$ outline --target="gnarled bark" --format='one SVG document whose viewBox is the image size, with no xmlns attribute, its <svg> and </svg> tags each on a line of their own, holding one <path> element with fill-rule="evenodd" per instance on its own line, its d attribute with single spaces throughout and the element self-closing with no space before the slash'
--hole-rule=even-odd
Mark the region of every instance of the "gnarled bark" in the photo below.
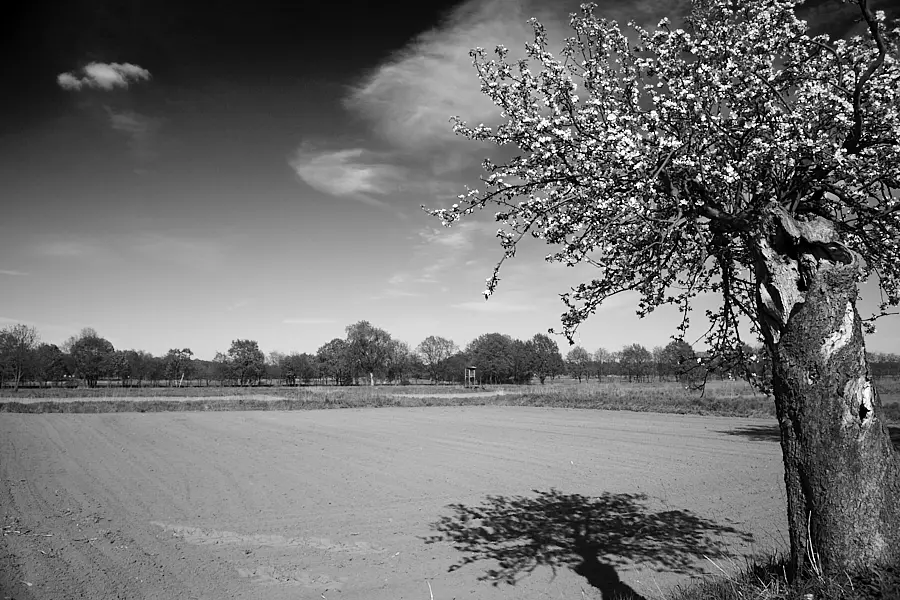
<svg viewBox="0 0 900 600">
<path fill-rule="evenodd" d="M 900 563 L 900 463 L 882 419 L 880 401 L 868 371 L 860 319 L 856 306 L 860 268 L 859 256 L 841 244 L 832 224 L 823 218 L 799 223 L 779 205 L 771 206 L 763 223 L 763 234 L 757 238 L 756 261 L 758 287 L 758 308 L 763 336 L 773 359 L 773 384 L 784 459 L 792 563 L 796 572 L 814 561 L 827 573 L 853 572 L 875 563 Z"/>
</svg>

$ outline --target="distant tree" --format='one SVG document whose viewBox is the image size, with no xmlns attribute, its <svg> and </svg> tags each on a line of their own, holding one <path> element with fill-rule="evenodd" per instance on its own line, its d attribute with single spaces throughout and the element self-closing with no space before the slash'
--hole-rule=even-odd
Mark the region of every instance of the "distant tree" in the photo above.
<svg viewBox="0 0 900 600">
<path fill-rule="evenodd" d="M 596 375 L 599 382 L 603 377 L 610 374 L 609 365 L 614 362 L 613 360 L 613 354 L 606 349 L 601 347 L 594 351 L 592 363 L 596 371 Z"/>
<path fill-rule="evenodd" d="M 124 372 L 127 373 L 127 378 L 131 381 L 136 380 L 137 386 L 141 387 L 144 380 L 150 379 L 153 368 L 153 359 L 152 355 L 145 351 L 130 349 L 132 350 L 125 350 L 123 354 L 127 366 Z"/>
<path fill-rule="evenodd" d="M 675 339 L 664 347 L 660 355 L 660 372 L 662 376 L 674 378 L 683 383 L 695 383 L 701 380 L 703 368 L 698 364 L 696 355 L 692 347 L 682 339 Z"/>
<path fill-rule="evenodd" d="M 440 380 L 455 383 L 463 383 L 464 379 L 465 369 L 469 366 L 474 366 L 470 357 L 465 352 L 458 352 L 441 362 L 440 367 Z"/>
<path fill-rule="evenodd" d="M 321 378 L 318 361 L 316 356 L 308 353 L 302 353 L 299 357 L 299 370 L 297 374 L 301 381 L 306 384 L 310 384 L 314 380 Z"/>
<path fill-rule="evenodd" d="M 194 371 L 194 367 L 192 359 L 194 353 L 188 348 L 182 349 L 170 349 L 164 358 L 166 378 L 170 381 L 178 381 L 180 383 L 183 379 L 192 377 Z"/>
<path fill-rule="evenodd" d="M 167 381 L 165 356 L 153 356 L 148 354 L 146 366 L 147 377 L 150 381 L 152 386 L 161 386 L 163 381 Z"/>
<path fill-rule="evenodd" d="M 428 337 L 417 346 L 416 351 L 422 362 L 429 374 L 433 383 L 437 383 L 440 374 L 442 370 L 442 364 L 454 354 L 458 351 L 457 345 L 451 340 L 438 336 L 433 335 Z"/>
<path fill-rule="evenodd" d="M 279 375 L 284 385 L 291 386 L 297 385 L 300 375 L 300 355 L 295 352 L 289 355 L 277 352 L 272 352 L 269 356 L 269 362 L 277 365 Z"/>
<path fill-rule="evenodd" d="M 544 384 L 547 377 L 555 377 L 563 373 L 565 369 L 565 364 L 556 341 L 552 339 L 546 334 L 539 333 L 534 335 L 530 342 L 530 348 L 533 354 L 533 369 L 534 373 L 538 378 L 541 384 Z"/>
<path fill-rule="evenodd" d="M 68 372 L 65 356 L 57 345 L 44 343 L 39 345 L 35 352 L 35 374 L 38 381 L 42 384 L 49 382 L 57 383 L 63 380 L 67 376 Z"/>
<path fill-rule="evenodd" d="M 591 360 L 591 355 L 587 350 L 580 346 L 576 346 L 567 353 L 565 362 L 570 376 L 577 378 L 580 383 L 583 377 L 589 376 L 589 368 Z"/>
<path fill-rule="evenodd" d="M 223 385 L 231 385 L 235 383 L 234 371 L 232 368 L 229 356 L 225 353 L 217 352 L 212 362 L 212 376 L 216 379 Z"/>
<path fill-rule="evenodd" d="M 279 385 L 291 385 L 287 383 L 287 377 L 284 372 L 283 366 L 286 355 L 284 353 L 277 351 L 271 351 L 266 358 L 266 379 L 277 381 Z"/>
<path fill-rule="evenodd" d="M 501 383 L 511 378 L 513 371 L 513 340 L 510 336 L 497 333 L 481 334 L 466 347 L 466 354 L 476 369 L 476 373 L 480 382 Z"/>
<path fill-rule="evenodd" d="M 110 358 L 108 365 L 108 376 L 118 378 L 122 387 L 126 386 L 131 376 L 131 365 L 128 360 L 126 352 L 121 350 L 116 350 Z"/>
<path fill-rule="evenodd" d="M 317 366 L 318 362 L 315 356 L 305 353 L 298 353 L 294 352 L 289 355 L 281 355 L 279 358 L 279 364 L 282 377 L 286 385 L 296 385 L 301 381 L 307 384 L 319 376 L 319 371 Z"/>
<path fill-rule="evenodd" d="M 621 352 L 620 364 L 624 374 L 628 376 L 629 381 L 644 380 L 648 378 L 652 367 L 653 356 L 650 351 L 640 344 L 633 344 L 623 348 Z"/>
<path fill-rule="evenodd" d="M 240 386 L 258 384 L 265 373 L 265 356 L 258 346 L 258 342 L 251 340 L 233 340 L 225 359 L 232 377 Z"/>
<path fill-rule="evenodd" d="M 316 354 L 317 360 L 320 365 L 323 377 L 332 379 L 335 385 L 348 385 L 352 383 L 352 374 L 351 359 L 348 344 L 345 340 L 339 338 L 335 338 L 318 349 Z"/>
<path fill-rule="evenodd" d="M 71 354 L 73 358 L 78 376 L 84 380 L 87 386 L 92 388 L 97 386 L 99 379 L 110 375 L 114 365 L 115 350 L 111 342 L 99 336 L 94 330 L 87 328 L 71 343 Z"/>
<path fill-rule="evenodd" d="M 510 347 L 511 369 L 510 380 L 516 384 L 528 384 L 534 375 L 536 357 L 532 341 L 524 341 L 517 339 L 512 339 Z"/>
<path fill-rule="evenodd" d="M 212 361 L 195 358 L 192 360 L 193 372 L 193 377 L 198 387 L 209 386 L 210 382 L 213 378 L 213 365 Z"/>
<path fill-rule="evenodd" d="M 79 339 L 91 337 L 100 337 L 96 330 L 90 327 L 84 327 L 76 334 L 69 337 L 59 348 L 66 354 L 71 354 L 72 348 L 73 346 Z"/>
<path fill-rule="evenodd" d="M 20 384 L 29 374 L 33 369 L 35 361 L 35 351 L 40 340 L 36 327 L 18 324 L 0 329 L 0 367 L 12 380 L 16 391 L 18 391 Z"/>
<path fill-rule="evenodd" d="M 416 380 L 418 384 L 424 381 L 433 381 L 431 374 L 427 367 L 424 364 L 420 355 L 416 351 L 412 351 L 410 357 L 408 369 L 409 373 L 408 378 L 411 380 Z M 439 375 L 441 371 L 440 366 L 438 371 Z"/>
<path fill-rule="evenodd" d="M 879 378 L 890 377 L 896 378 L 900 376 L 900 358 L 897 354 L 889 353 L 873 352 L 869 354 L 869 362 L 873 377 Z"/>
<path fill-rule="evenodd" d="M 664 349 L 662 346 L 656 346 L 651 349 L 651 378 L 654 374 L 660 382 L 668 378 L 667 369 L 667 365 L 665 364 Z"/>
<path fill-rule="evenodd" d="M 385 374 L 388 381 L 400 383 L 408 382 L 409 373 L 412 366 L 414 353 L 406 342 L 391 339 L 389 350 L 385 364 Z"/>
<path fill-rule="evenodd" d="M 375 374 L 385 372 L 392 347 L 392 339 L 388 332 L 372 325 L 367 321 L 361 321 L 346 328 L 348 350 L 355 373 L 368 375 L 369 385 L 375 385 Z"/>
</svg>

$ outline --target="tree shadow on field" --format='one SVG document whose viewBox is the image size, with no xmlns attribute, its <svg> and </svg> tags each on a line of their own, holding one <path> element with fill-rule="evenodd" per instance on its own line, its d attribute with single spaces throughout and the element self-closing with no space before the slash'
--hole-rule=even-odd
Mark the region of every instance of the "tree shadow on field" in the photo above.
<svg viewBox="0 0 900 600">
<path fill-rule="evenodd" d="M 513 585 L 540 566 L 549 566 L 555 575 L 558 568 L 567 567 L 585 578 L 588 583 L 601 592 L 604 600 L 644 600 L 639 594 L 620 580 L 615 567 L 639 563 L 678 573 L 688 574 L 695 571 L 696 561 L 723 555 L 725 549 L 736 541 L 752 542 L 752 535 L 681 510 L 651 511 L 646 506 L 647 496 L 640 494 L 603 494 L 597 498 L 551 491 L 535 491 L 536 496 L 488 496 L 480 506 L 450 505 L 453 515 L 443 517 L 431 526 L 438 534 L 425 539 L 427 543 L 449 542 L 465 556 L 450 571 L 481 560 L 494 561 L 478 579 Z"/>
<path fill-rule="evenodd" d="M 742 427 L 720 432 L 729 435 L 744 437 L 752 441 L 763 441 L 780 442 L 780 430 L 778 424 L 774 425 L 763 425 Z M 887 428 L 890 438 L 896 450 L 900 452 L 900 425 L 888 425 Z"/>
</svg>

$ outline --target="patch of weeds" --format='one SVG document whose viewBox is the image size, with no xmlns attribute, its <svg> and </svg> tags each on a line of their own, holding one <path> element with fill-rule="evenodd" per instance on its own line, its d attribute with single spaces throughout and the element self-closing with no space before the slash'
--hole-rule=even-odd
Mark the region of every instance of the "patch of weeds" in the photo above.
<svg viewBox="0 0 900 600">
<path fill-rule="evenodd" d="M 806 573 L 790 582 L 787 577 L 787 560 L 777 555 L 747 563 L 744 569 L 735 575 L 709 577 L 684 586 L 679 586 L 670 594 L 666 596 L 666 600 L 888 600 L 900 600 L 900 571 L 897 567 L 883 566 L 873 566 L 864 572 L 853 575 L 847 574 L 828 578 L 819 576 L 814 573 Z"/>
</svg>

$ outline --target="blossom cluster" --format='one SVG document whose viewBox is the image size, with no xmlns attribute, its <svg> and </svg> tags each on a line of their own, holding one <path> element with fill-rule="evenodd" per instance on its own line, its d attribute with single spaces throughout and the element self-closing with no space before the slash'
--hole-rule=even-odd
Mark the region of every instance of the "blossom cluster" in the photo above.
<svg viewBox="0 0 900 600">
<path fill-rule="evenodd" d="M 882 13 L 868 14 L 869 35 L 833 40 L 825 35 L 812 36 L 795 12 L 797 0 L 698 1 L 683 28 L 673 29 L 666 19 L 651 31 L 630 22 L 628 30 L 596 16 L 591 3 L 570 18 L 573 35 L 554 56 L 544 26 L 532 19 L 534 35 L 521 60 L 510 60 L 507 48 L 497 47 L 492 58 L 482 47 L 471 52 L 483 92 L 499 107 L 502 123 L 472 125 L 454 116 L 454 132 L 467 138 L 517 148 L 521 154 L 500 165 L 485 159 L 482 187 L 467 190 L 452 207 L 430 211 L 448 225 L 480 209 L 494 208 L 505 259 L 526 235 L 546 241 L 553 249 L 546 260 L 565 264 L 588 263 L 598 267 L 597 277 L 562 296 L 567 308 L 562 320 L 568 336 L 608 297 L 629 289 L 641 293 L 640 315 L 668 302 L 683 309 L 682 331 L 687 327 L 691 299 L 709 291 L 723 295 L 722 309 L 709 312 L 716 344 L 739 346 L 739 319 L 756 320 L 753 246 L 767 208 L 777 202 L 799 221 L 820 217 L 833 223 L 842 244 L 862 257 L 866 275 L 876 274 L 885 293 L 885 306 L 900 302 L 900 83 L 899 29 L 890 29 Z M 486 295 L 494 293 L 500 264 L 488 281 Z"/>
</svg>

